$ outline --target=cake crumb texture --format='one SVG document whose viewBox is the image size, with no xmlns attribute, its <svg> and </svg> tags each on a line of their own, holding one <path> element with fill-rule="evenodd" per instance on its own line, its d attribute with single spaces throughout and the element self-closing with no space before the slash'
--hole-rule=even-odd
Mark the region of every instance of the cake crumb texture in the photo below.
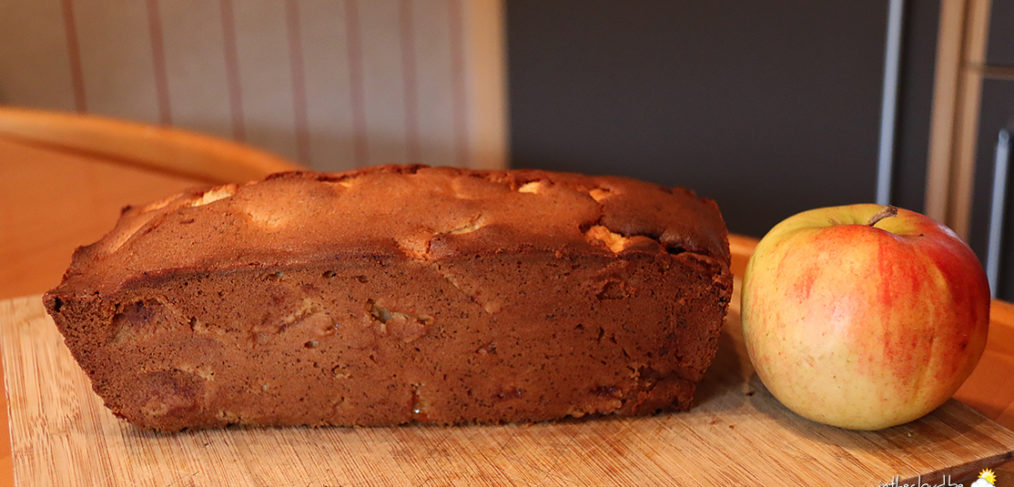
<svg viewBox="0 0 1014 487">
<path fill-rule="evenodd" d="M 141 427 L 166 431 L 230 425 L 390 425 L 417 422 L 444 424 L 522 422 L 606 414 L 634 415 L 690 408 L 696 385 L 713 358 L 732 289 L 726 228 L 716 205 L 683 189 L 670 189 L 629 179 L 528 170 L 478 171 L 420 166 L 382 166 L 341 173 L 290 172 L 273 175 L 262 181 L 195 190 L 143 206 L 125 208 L 115 228 L 98 242 L 78 249 L 62 283 L 44 296 L 45 305 L 99 396 L 114 413 Z"/>
</svg>

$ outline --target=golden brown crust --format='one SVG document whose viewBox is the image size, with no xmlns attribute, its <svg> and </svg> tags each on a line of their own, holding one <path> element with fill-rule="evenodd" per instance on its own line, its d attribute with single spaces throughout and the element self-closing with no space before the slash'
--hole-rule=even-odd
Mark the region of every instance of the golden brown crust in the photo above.
<svg viewBox="0 0 1014 487">
<path fill-rule="evenodd" d="M 620 177 L 597 177 L 532 170 L 500 171 L 471 171 L 445 167 L 381 166 L 340 173 L 289 172 L 272 175 L 260 182 L 196 190 L 143 206 L 126 208 L 113 231 L 94 244 L 78 249 L 64 282 L 65 287 L 110 292 L 134 278 L 198 269 L 211 271 L 262 265 L 283 265 L 323 258 L 403 255 L 434 260 L 462 254 L 512 252 L 524 249 L 580 254 L 608 255 L 609 251 L 584 233 L 596 225 L 627 237 L 644 237 L 666 248 L 695 252 L 727 262 L 729 254 L 724 224 L 716 205 L 682 189 L 671 189 Z"/>
<path fill-rule="evenodd" d="M 78 250 L 62 284 L 45 295 L 45 304 L 100 396 L 114 412 L 141 426 L 165 430 L 232 424 L 398 424 L 414 420 L 442 423 L 530 421 L 588 414 L 638 414 L 689 407 L 695 385 L 712 359 L 732 287 L 726 231 L 716 205 L 682 189 L 670 190 L 630 179 L 532 171 L 475 171 L 417 166 L 385 166 L 335 174 L 301 172 L 276 174 L 260 182 L 195 191 L 124 212 L 114 230 L 98 242 Z"/>
</svg>

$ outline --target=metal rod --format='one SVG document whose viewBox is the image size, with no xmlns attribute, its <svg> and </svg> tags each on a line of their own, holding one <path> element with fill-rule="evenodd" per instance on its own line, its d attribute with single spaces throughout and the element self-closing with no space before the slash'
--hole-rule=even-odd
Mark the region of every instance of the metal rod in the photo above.
<svg viewBox="0 0 1014 487">
<path fill-rule="evenodd" d="M 1010 151 L 1010 132 L 1006 129 L 1001 129 L 999 135 L 995 155 L 995 164 L 990 213 L 986 268 L 991 293 L 995 298 L 998 284 L 1000 260 L 1000 253 L 1002 245 L 1002 234 L 1004 219 L 1008 168 Z"/>
<path fill-rule="evenodd" d="M 888 205 L 891 201 L 891 193 L 897 108 L 897 98 L 900 81 L 899 74 L 900 68 L 904 10 L 904 0 L 890 0 L 889 3 L 883 78 L 881 115 L 878 155 L 876 198 L 877 204 Z"/>
</svg>

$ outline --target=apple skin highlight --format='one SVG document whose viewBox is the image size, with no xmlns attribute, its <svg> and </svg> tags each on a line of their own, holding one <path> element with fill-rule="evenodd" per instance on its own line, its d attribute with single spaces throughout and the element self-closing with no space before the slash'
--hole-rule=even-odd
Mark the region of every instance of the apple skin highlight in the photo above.
<svg viewBox="0 0 1014 487">
<path fill-rule="evenodd" d="M 864 204 L 810 210 L 793 216 L 776 225 L 759 243 L 743 277 L 742 322 L 748 352 L 758 375 L 770 392 L 787 407 L 810 420 L 851 429 L 874 430 L 909 422 L 925 415 L 950 398 L 973 370 L 983 352 L 988 331 L 990 298 L 985 274 L 975 255 L 950 229 L 920 214 L 902 209 L 872 225 L 867 224 L 884 206 Z"/>
</svg>

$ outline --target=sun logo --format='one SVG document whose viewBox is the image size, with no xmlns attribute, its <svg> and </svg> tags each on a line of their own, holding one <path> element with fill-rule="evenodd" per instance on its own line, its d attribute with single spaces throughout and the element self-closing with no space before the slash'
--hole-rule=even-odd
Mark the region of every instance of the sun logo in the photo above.
<svg viewBox="0 0 1014 487">
<path fill-rule="evenodd" d="M 996 479 L 995 473 L 990 469 L 985 469 L 980 472 L 978 479 L 972 483 L 970 487 L 995 487 Z"/>
</svg>

